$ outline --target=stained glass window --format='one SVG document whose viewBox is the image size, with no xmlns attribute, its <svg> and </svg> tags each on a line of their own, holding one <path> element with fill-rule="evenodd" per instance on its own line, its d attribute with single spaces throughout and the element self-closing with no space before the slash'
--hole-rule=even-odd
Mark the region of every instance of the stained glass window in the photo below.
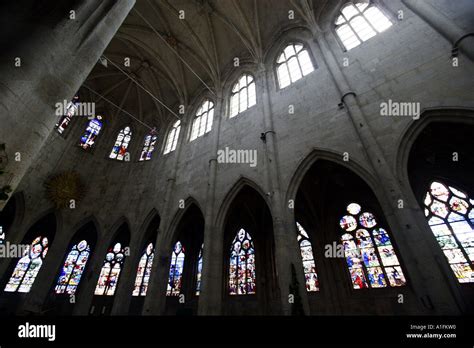
<svg viewBox="0 0 474 348">
<path fill-rule="evenodd" d="M 229 291 L 230 295 L 240 295 L 255 294 L 256 282 L 255 257 L 254 245 L 251 237 L 244 229 L 240 229 L 237 234 L 232 243 L 231 250 L 229 276 Z"/>
<path fill-rule="evenodd" d="M 214 115 L 214 103 L 209 100 L 205 100 L 198 110 L 192 124 L 191 134 L 190 141 L 192 141 L 199 137 L 203 136 L 204 134 L 209 132 L 212 128 L 213 119 Z"/>
<path fill-rule="evenodd" d="M 181 121 L 177 120 L 173 125 L 172 129 L 169 131 L 164 151 L 164 154 L 170 153 L 176 149 L 177 143 L 179 136 L 181 126 L 180 125 Z"/>
<path fill-rule="evenodd" d="M 469 198 L 465 192 L 437 181 L 433 181 L 425 197 L 424 201 L 425 209 L 425 215 L 428 219 L 428 223 L 441 248 L 447 259 L 450 266 L 460 283 L 474 283 L 474 200 Z"/>
<path fill-rule="evenodd" d="M 182 285 L 182 278 L 184 265 L 185 255 L 185 250 L 181 243 L 178 241 L 175 245 L 173 250 L 170 269 L 166 296 L 178 296 L 180 293 Z"/>
<path fill-rule="evenodd" d="M 347 206 L 348 215 L 343 216 L 340 221 L 340 226 L 343 231 L 341 239 L 344 247 L 345 255 L 351 278 L 354 289 L 371 288 L 381 288 L 389 286 L 393 287 L 405 285 L 406 280 L 388 233 L 388 231 L 381 227 L 376 220 L 375 216 L 369 212 L 361 212 L 361 206 L 356 203 L 352 203 Z"/>
<path fill-rule="evenodd" d="M 83 149 L 88 150 L 92 148 L 94 146 L 96 139 L 100 132 L 102 128 L 103 124 L 102 120 L 102 116 L 98 115 L 95 118 L 89 121 L 88 125 L 84 134 L 81 138 L 80 145 Z"/>
<path fill-rule="evenodd" d="M 244 74 L 234 85 L 232 91 L 230 102 L 230 117 L 233 117 L 242 112 L 255 105 L 256 103 L 256 90 L 254 78 L 250 75 Z"/>
<path fill-rule="evenodd" d="M 157 136 L 154 132 L 150 132 L 152 133 L 146 135 L 144 141 L 144 143 L 143 147 L 139 161 L 146 161 L 151 160 L 152 154 L 155 149 L 156 144 L 157 140 Z"/>
<path fill-rule="evenodd" d="M 197 265 L 196 288 L 196 295 L 199 295 L 201 290 L 201 280 L 202 270 L 202 266 L 203 258 L 202 260 L 203 254 L 203 245 L 202 245 L 199 253 Z"/>
<path fill-rule="evenodd" d="M 302 44 L 289 44 L 283 51 L 277 59 L 277 73 L 279 85 L 280 88 L 284 88 L 312 72 L 314 68 L 308 52 Z"/>
<path fill-rule="evenodd" d="M 113 296 L 115 292 L 116 288 L 122 268 L 125 257 L 124 249 L 120 243 L 116 243 L 113 248 L 109 248 L 105 258 L 104 262 L 94 294 L 97 295 Z"/>
<path fill-rule="evenodd" d="M 55 288 L 56 294 L 75 294 L 90 254 L 90 246 L 86 240 L 83 240 L 73 246 L 70 251 L 65 260 Z"/>
<path fill-rule="evenodd" d="M 306 290 L 309 292 L 319 291 L 319 281 L 316 269 L 312 247 L 309 237 L 307 233 L 299 223 L 296 223 L 298 232 L 297 238 L 300 248 L 302 259 L 305 277 L 306 286 Z"/>
<path fill-rule="evenodd" d="M 39 236 L 33 240 L 33 241 L 17 264 L 10 279 L 5 288 L 5 292 L 14 292 L 27 293 L 29 292 L 42 265 L 44 259 L 48 251 L 49 243 L 48 238 L 44 236 Z"/>
<path fill-rule="evenodd" d="M 77 113 L 78 109 L 79 99 L 78 95 L 75 95 L 71 101 L 67 104 L 66 109 L 65 115 L 61 116 L 61 117 L 56 125 L 56 129 L 59 134 L 63 134 L 63 133 L 70 123 L 73 116 Z"/>
<path fill-rule="evenodd" d="M 149 243 L 146 248 L 139 262 L 135 284 L 132 296 L 146 296 L 149 280 L 151 272 L 154 255 L 154 250 L 153 243 Z"/>
<path fill-rule="evenodd" d="M 131 140 L 132 132 L 130 128 L 131 127 L 126 126 L 125 128 L 120 131 L 117 137 L 116 141 L 112 150 L 109 156 L 109 158 L 114 159 L 121 161 L 125 159 L 130 140 Z"/>
<path fill-rule="evenodd" d="M 372 1 L 351 1 L 342 8 L 338 17 L 335 23 L 336 27 L 336 32 L 347 50 L 349 50 L 360 45 L 361 43 L 382 32 L 389 28 L 392 24 L 390 20 L 384 15 L 376 5 L 372 4 Z"/>
</svg>

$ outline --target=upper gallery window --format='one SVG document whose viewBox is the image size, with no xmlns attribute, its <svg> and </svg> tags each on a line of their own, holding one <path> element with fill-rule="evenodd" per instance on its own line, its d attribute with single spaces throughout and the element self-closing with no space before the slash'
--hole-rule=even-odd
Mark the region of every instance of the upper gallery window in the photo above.
<svg viewBox="0 0 474 348">
<path fill-rule="evenodd" d="M 245 74 L 233 85 L 230 101 L 230 117 L 233 117 L 242 112 L 255 105 L 256 103 L 256 90 L 254 78 L 251 75 Z"/>
<path fill-rule="evenodd" d="M 168 134 L 164 151 L 164 154 L 170 153 L 176 149 L 177 143 L 179 136 L 181 125 L 180 126 L 181 121 L 179 120 L 174 123 L 172 128 L 171 129 Z"/>
<path fill-rule="evenodd" d="M 195 117 L 193 121 L 191 133 L 190 141 L 192 141 L 199 137 L 203 136 L 204 134 L 209 132 L 212 128 L 213 119 L 214 113 L 214 103 L 209 100 L 205 100 L 201 106 L 198 110 Z"/>
<path fill-rule="evenodd" d="M 392 25 L 391 21 L 379 9 L 379 8 L 370 1 L 350 1 L 340 10 L 340 14 L 335 23 L 336 27 L 336 32 L 346 49 L 349 50 L 359 45 L 363 42 L 384 31 Z"/>
<path fill-rule="evenodd" d="M 87 127 L 85 132 L 81 138 L 79 146 L 80 145 L 83 149 L 87 150 L 91 149 L 94 145 L 97 137 L 103 127 L 102 116 L 97 115 L 94 119 L 90 120 Z"/>
<path fill-rule="evenodd" d="M 302 44 L 289 44 L 283 51 L 277 59 L 277 73 L 279 85 L 280 88 L 284 88 L 312 72 L 314 68 L 308 52 Z"/>
<path fill-rule="evenodd" d="M 157 140 L 157 136 L 153 131 L 145 136 L 144 142 L 141 154 L 139 161 L 146 161 L 151 160 L 152 154 L 155 149 L 156 144 Z"/>
<path fill-rule="evenodd" d="M 66 129 L 70 123 L 72 119 L 73 116 L 77 113 L 78 109 L 79 99 L 78 95 L 75 95 L 71 101 L 67 104 L 66 108 L 65 113 L 59 120 L 55 127 L 57 131 L 59 134 L 63 134 Z"/>
<path fill-rule="evenodd" d="M 114 159 L 121 161 L 125 159 L 130 140 L 131 140 L 132 132 L 130 128 L 131 127 L 126 126 L 125 128 L 120 131 L 117 137 L 116 141 L 112 150 L 109 156 L 109 158 Z"/>
<path fill-rule="evenodd" d="M 469 197 L 465 192 L 437 181 L 433 181 L 425 197 L 424 201 L 425 209 L 425 215 L 428 219 L 428 223 L 440 246 L 447 259 L 452 270 L 460 283 L 474 283 L 474 200 Z"/>
<path fill-rule="evenodd" d="M 405 285 L 406 281 L 393 245 L 392 245 L 388 231 L 381 227 L 373 214 L 367 211 L 363 212 L 360 205 L 356 203 L 352 203 L 347 206 L 347 215 L 343 216 L 340 221 L 341 228 L 344 232 L 341 238 L 344 249 L 346 259 L 354 289 L 371 288 L 381 288 L 389 286 L 393 287 Z"/>
</svg>

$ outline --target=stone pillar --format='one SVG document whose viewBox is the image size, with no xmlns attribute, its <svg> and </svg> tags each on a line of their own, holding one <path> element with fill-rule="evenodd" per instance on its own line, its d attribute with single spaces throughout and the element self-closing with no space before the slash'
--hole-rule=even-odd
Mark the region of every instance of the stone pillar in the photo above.
<svg viewBox="0 0 474 348">
<path fill-rule="evenodd" d="M 216 121 L 212 133 L 212 156 L 209 162 L 209 175 L 207 192 L 206 197 L 203 260 L 201 288 L 198 305 L 198 314 L 203 315 L 217 315 L 222 314 L 222 295 L 223 275 L 222 271 L 223 263 L 223 237 L 224 231 L 216 229 L 215 193 L 217 177 L 217 152 L 219 148 L 219 140 L 221 129 L 221 121 L 225 116 L 223 95 L 221 90 L 218 94 L 215 116 Z"/>
<path fill-rule="evenodd" d="M 263 130 L 266 134 L 266 139 L 264 145 L 267 170 L 267 186 L 270 191 L 273 225 L 275 248 L 275 260 L 277 275 L 277 279 L 279 286 L 282 315 L 291 315 L 291 305 L 289 301 L 290 287 L 292 280 L 291 263 L 294 264 L 299 284 L 299 293 L 305 312 L 309 313 L 309 305 L 306 290 L 303 271 L 301 266 L 301 260 L 296 237 L 296 226 L 294 221 L 289 221 L 291 215 L 285 209 L 288 205 L 284 201 L 281 185 L 279 172 L 277 146 L 277 136 L 274 130 L 272 117 L 271 100 L 268 81 L 271 68 L 269 71 L 263 66 L 261 66 L 257 80 L 257 88 L 261 90 L 263 118 Z"/>
<path fill-rule="evenodd" d="M 60 15 L 59 23 L 47 23 L 47 19 L 34 30 L 27 32 L 27 37 L 13 48 L 0 67 L 0 143 L 4 144 L 8 159 L 4 174 L 0 175 L 0 189 L 8 185 L 14 191 L 57 122 L 55 103 L 69 101 L 78 90 L 117 31 L 134 4 L 136 0 L 126 0 L 120 1 L 108 0 L 102 1 L 96 0 L 81 2 L 80 8 L 70 8 L 75 11 L 75 19 L 70 19 L 69 10 Z M 7 201 L 0 201 L 1 210 Z"/>
<path fill-rule="evenodd" d="M 409 285 L 416 294 L 420 312 L 428 313 L 446 313 L 459 314 L 459 309 L 439 265 L 433 256 L 436 251 L 431 247 L 433 238 L 427 226 L 415 218 L 409 209 L 398 209 L 398 201 L 408 202 L 404 194 L 371 130 L 364 114 L 358 103 L 356 95 L 350 86 L 339 65 L 323 32 L 316 32 L 314 41 L 315 46 L 320 52 L 323 58 L 322 66 L 328 69 L 338 90 L 342 97 L 342 101 L 350 121 L 357 133 L 363 146 L 372 169 L 379 181 L 384 196 L 379 198 L 386 202 L 384 209 L 384 213 L 391 226 L 391 232 L 399 247 L 398 252 L 408 276 Z M 420 303 L 432 303 L 432 308 L 423 308 Z"/>
<path fill-rule="evenodd" d="M 431 5 L 429 1 L 415 0 L 402 0 L 403 4 L 428 24 L 448 41 L 453 45 L 455 43 L 465 35 L 469 33 L 466 32 L 456 24 L 456 22 L 449 18 L 443 13 Z M 460 45 L 461 51 L 465 53 L 468 58 L 472 61 L 474 60 L 474 35 L 463 40 Z"/>
<path fill-rule="evenodd" d="M 187 123 L 187 114 L 181 120 L 181 128 L 177 147 L 174 154 L 172 153 L 168 156 L 174 156 L 174 160 L 173 169 L 167 181 L 164 201 L 163 206 L 163 212 L 155 244 L 155 253 L 147 293 L 144 304 L 142 314 L 147 315 L 159 315 L 164 314 L 166 303 L 166 289 L 168 280 L 172 249 L 171 245 L 171 241 L 168 235 L 169 225 L 171 221 L 173 211 L 173 207 L 178 205 L 173 200 L 173 195 L 179 161 L 184 144 L 187 139 L 186 135 Z"/>
</svg>

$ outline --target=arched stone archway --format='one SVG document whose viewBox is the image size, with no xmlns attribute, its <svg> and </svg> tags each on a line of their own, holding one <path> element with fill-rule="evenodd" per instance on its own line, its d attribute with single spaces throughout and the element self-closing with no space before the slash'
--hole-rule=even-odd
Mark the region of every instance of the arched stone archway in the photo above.
<svg viewBox="0 0 474 348">
<path fill-rule="evenodd" d="M 279 294 L 275 258 L 275 248 L 273 236 L 273 224 L 270 210 L 265 200 L 258 191 L 248 185 L 242 185 L 237 194 L 233 197 L 226 214 L 223 227 L 223 241 L 224 245 L 223 254 L 223 298 L 224 305 L 223 313 L 230 315 L 257 314 L 276 314 L 280 312 L 279 303 Z M 244 261 L 240 255 L 236 264 L 232 262 L 231 257 L 239 238 L 240 230 L 245 230 L 253 244 L 254 254 L 250 253 Z M 246 284 L 241 284 L 241 280 L 246 278 Z M 239 262 L 245 262 L 245 266 L 239 266 Z M 242 243 L 242 252 L 245 248 Z M 249 262 L 253 256 L 254 261 Z"/>
<path fill-rule="evenodd" d="M 407 285 L 398 287 L 392 287 L 387 273 L 383 275 L 386 285 L 381 288 L 371 288 L 357 289 L 353 286 L 346 258 L 346 253 L 341 243 L 341 237 L 345 233 L 340 224 L 340 219 L 347 214 L 346 208 L 351 203 L 358 203 L 363 210 L 374 214 L 378 225 L 391 233 L 391 229 L 378 198 L 366 180 L 348 168 L 333 161 L 325 159 L 318 159 L 311 164 L 302 178 L 298 187 L 295 199 L 295 220 L 303 226 L 309 236 L 312 245 L 314 258 L 320 286 L 320 291 L 307 293 L 312 314 L 366 314 L 379 315 L 387 312 L 401 314 L 415 313 L 417 309 L 416 304 L 399 306 L 396 299 L 398 295 L 409 296 L 413 294 L 409 284 L 409 280 L 404 263 L 397 251 L 397 242 L 393 235 L 390 236 L 391 242 L 403 270 L 408 279 Z M 379 261 L 384 260 L 380 254 L 382 249 L 372 247 L 373 254 L 378 256 L 379 262 L 377 266 L 386 266 Z M 367 286 L 372 287 L 368 271 Z M 362 264 L 368 266 L 364 256 Z"/>
</svg>

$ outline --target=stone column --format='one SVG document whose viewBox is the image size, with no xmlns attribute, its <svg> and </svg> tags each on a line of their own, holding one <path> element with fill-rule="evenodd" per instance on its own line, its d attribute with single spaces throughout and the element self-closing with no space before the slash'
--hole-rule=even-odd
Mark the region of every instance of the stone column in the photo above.
<svg viewBox="0 0 474 348">
<path fill-rule="evenodd" d="M 270 191 L 275 249 L 275 260 L 277 275 L 277 280 L 279 285 L 282 314 L 287 315 L 291 315 L 291 305 L 289 301 L 290 287 L 292 280 L 291 263 L 294 264 L 299 284 L 299 293 L 305 312 L 309 313 L 309 306 L 307 297 L 303 271 L 301 266 L 301 260 L 296 237 L 296 226 L 294 221 L 289 221 L 291 215 L 284 209 L 289 206 L 284 202 L 279 173 L 277 135 L 274 130 L 272 117 L 271 100 L 268 80 L 272 70 L 268 70 L 262 65 L 257 78 L 258 83 L 258 87 L 261 91 L 263 118 L 263 131 L 266 139 L 264 145 L 267 170 L 267 186 Z"/>
<path fill-rule="evenodd" d="M 430 4 L 430 1 L 414 0 L 402 0 L 403 4 L 428 24 L 448 41 L 452 44 L 456 43 L 461 38 L 468 33 L 458 26 L 455 21 L 449 18 L 443 13 Z M 460 45 L 461 51 L 465 53 L 468 58 L 472 61 L 474 60 L 474 35 L 463 40 Z"/>
<path fill-rule="evenodd" d="M 168 156 L 174 156 L 174 160 L 171 173 L 167 181 L 164 201 L 163 206 L 163 212 L 155 244 L 155 253 L 147 293 L 144 304 L 142 314 L 147 315 L 159 315 L 164 314 L 166 303 L 166 291 L 169 273 L 172 249 L 171 245 L 171 241 L 168 235 L 169 225 L 171 221 L 173 211 L 173 207 L 178 205 L 173 200 L 174 187 L 181 154 L 185 141 L 187 141 L 186 133 L 187 127 L 187 114 L 181 120 L 181 128 L 177 147 L 174 154 L 172 153 Z"/>
<path fill-rule="evenodd" d="M 216 119 L 212 133 L 212 156 L 209 162 L 209 175 L 207 192 L 206 197 L 204 239 L 203 262 L 201 288 L 198 305 L 198 314 L 203 315 L 218 315 L 222 313 L 222 295 L 223 275 L 222 271 L 223 263 L 223 237 L 224 231 L 216 229 L 215 193 L 217 178 L 217 152 L 219 148 L 219 143 L 221 128 L 221 122 L 224 117 L 224 103 L 222 91 L 220 91 L 217 98 L 214 118 Z"/>
<path fill-rule="evenodd" d="M 384 155 L 372 132 L 364 114 L 358 103 L 356 95 L 350 86 L 339 65 L 323 32 L 317 31 L 314 41 L 315 46 L 320 52 L 323 58 L 322 66 L 328 69 L 340 94 L 349 119 L 357 133 L 364 148 L 372 170 L 379 181 L 383 197 L 377 197 L 386 202 L 384 212 L 387 219 L 392 227 L 391 232 L 399 247 L 398 252 L 402 260 L 408 276 L 409 285 L 413 290 L 417 297 L 418 306 L 419 310 L 425 313 L 446 313 L 459 314 L 459 309 L 439 265 L 433 256 L 436 252 L 431 246 L 432 235 L 423 221 L 417 221 L 409 209 L 398 209 L 398 201 L 408 202 Z M 423 308 L 420 303 L 432 303 L 432 308 Z"/>
<path fill-rule="evenodd" d="M 71 8 L 75 13 L 75 19 L 70 19 L 70 11 L 60 14 L 59 22 L 52 25 L 46 20 L 27 34 L 23 41 L 19 41 L 15 48 L 11 49 L 0 68 L 0 143 L 4 144 L 8 159 L 4 174 L 0 175 L 0 189 L 8 185 L 14 191 L 57 122 L 55 103 L 69 101 L 78 90 L 117 31 L 134 4 L 136 0 L 124 0 L 120 1 L 108 0 L 103 1 L 95 0 L 81 2 L 80 8 Z M 7 203 L 0 200 L 0 210 Z"/>
</svg>

